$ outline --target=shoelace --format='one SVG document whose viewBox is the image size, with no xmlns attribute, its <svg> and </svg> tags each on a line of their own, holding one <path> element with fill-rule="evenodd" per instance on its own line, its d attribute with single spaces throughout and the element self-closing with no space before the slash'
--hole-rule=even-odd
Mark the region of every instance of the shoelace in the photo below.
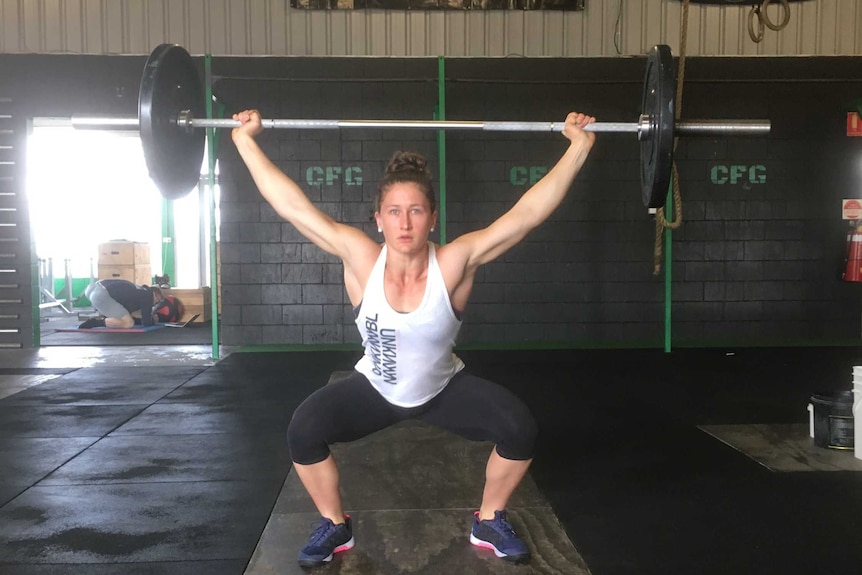
<svg viewBox="0 0 862 575">
<path fill-rule="evenodd" d="M 504 534 L 508 536 L 517 537 L 513 527 L 507 520 L 505 512 L 498 514 L 498 519 L 493 522 L 497 525 L 500 531 Z"/>
<path fill-rule="evenodd" d="M 321 519 L 314 532 L 309 536 L 308 543 L 316 544 L 323 540 L 332 532 L 337 528 L 331 521 L 325 519 Z M 315 523 L 311 523 L 309 527 L 314 527 Z"/>
</svg>

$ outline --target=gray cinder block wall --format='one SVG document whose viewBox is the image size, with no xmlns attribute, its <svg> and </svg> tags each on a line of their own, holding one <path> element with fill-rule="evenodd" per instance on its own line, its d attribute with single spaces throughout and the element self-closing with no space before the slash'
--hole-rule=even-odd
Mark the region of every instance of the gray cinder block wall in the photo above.
<svg viewBox="0 0 862 575">
<path fill-rule="evenodd" d="M 769 118 L 776 127 L 772 136 L 755 140 L 701 137 L 681 140 L 677 151 L 684 204 L 684 224 L 673 236 L 673 332 L 675 345 L 757 345 L 859 338 L 859 286 L 840 281 L 846 224 L 840 220 L 840 197 L 852 197 L 859 177 L 853 162 L 859 144 L 844 137 L 845 103 L 859 86 L 815 81 L 831 71 L 820 62 L 790 61 L 759 69 L 775 77 L 755 76 L 744 61 L 690 60 L 684 118 Z M 639 144 L 634 136 L 603 134 L 562 208 L 521 245 L 480 271 L 461 337 L 462 345 L 662 346 L 664 334 L 664 281 L 653 275 L 654 220 L 641 203 Z M 293 343 L 358 343 L 342 281 L 340 263 L 303 240 L 262 201 L 228 141 L 222 144 L 223 340 L 227 345 Z M 447 118 L 560 121 L 570 109 L 581 109 L 609 121 L 635 121 L 640 110 L 643 63 L 636 59 L 616 61 L 574 60 L 447 60 Z M 277 60 L 263 65 L 300 79 L 290 83 L 259 80 L 221 81 L 215 93 L 230 106 L 277 110 L 283 117 L 429 118 L 436 103 L 436 60 L 361 61 L 362 70 L 353 69 L 348 60 L 319 65 Z M 362 226 L 372 238 L 378 236 L 369 219 L 377 181 L 393 150 L 407 148 L 424 151 L 438 170 L 434 132 L 365 131 L 269 133 L 261 139 L 263 146 L 321 207 L 337 219 Z M 449 132 L 446 137 L 448 239 L 492 222 L 561 156 L 567 142 L 558 134 L 517 134 Z M 801 88 L 784 99 L 774 89 L 776 82 Z M 798 122 L 800 108 L 808 111 L 808 118 Z"/>
<path fill-rule="evenodd" d="M 773 128 L 770 138 L 728 140 L 702 138 L 682 140 L 677 154 L 685 198 L 685 222 L 674 238 L 674 333 L 677 338 L 705 345 L 735 341 L 768 342 L 802 341 L 827 343 L 859 338 L 861 284 L 842 282 L 847 224 L 841 220 L 841 198 L 860 197 L 860 172 L 858 167 L 862 140 L 845 136 L 847 115 L 860 88 L 859 82 L 836 83 L 835 76 L 846 63 L 813 59 L 775 61 L 767 68 L 754 61 L 734 63 L 708 59 L 697 69 L 684 100 L 689 117 L 772 118 Z M 744 74 L 763 74 L 756 82 Z M 738 83 L 726 82 L 727 77 L 739 77 Z"/>
<path fill-rule="evenodd" d="M 860 284 L 841 282 L 847 224 L 840 219 L 840 199 L 860 196 L 860 139 L 845 136 L 846 116 L 862 92 L 862 82 L 845 73 L 859 66 L 860 58 L 689 58 L 682 116 L 689 118 L 770 118 L 774 133 L 763 139 L 692 138 L 680 140 L 677 154 L 684 200 L 684 224 L 673 235 L 672 325 L 675 345 L 818 343 L 860 339 Z M 653 222 L 640 203 L 638 145 L 631 137 L 603 135 L 570 195 L 557 214 L 522 245 L 481 271 L 462 333 L 463 345 L 662 345 L 664 280 L 652 276 Z M 230 345 L 277 343 L 356 343 L 357 336 L 341 283 L 341 264 L 303 240 L 261 200 L 224 131 L 221 141 L 223 342 Z M 430 118 L 437 101 L 437 59 L 225 58 L 214 58 L 215 90 L 229 111 L 255 105 L 270 117 L 338 117 Z M 584 109 L 604 120 L 634 121 L 640 111 L 643 63 L 642 59 L 447 59 L 447 118 L 550 121 L 562 118 L 569 109 Z M 426 152 L 438 170 L 435 134 L 397 131 L 297 132 L 282 130 L 264 136 L 261 143 L 325 210 L 377 237 L 369 217 L 378 178 L 392 150 L 409 147 Z M 447 139 L 449 237 L 486 224 L 513 203 L 531 180 L 559 156 L 565 143 L 556 135 L 449 133 Z M 143 56 L 0 55 L 5 82 L 16 87 L 20 116 L 135 115 Z"/>
<path fill-rule="evenodd" d="M 306 344 L 359 343 L 350 304 L 343 287 L 343 270 L 339 260 L 306 241 L 291 225 L 280 219 L 258 193 L 226 133 L 221 144 L 221 234 L 223 297 L 223 340 L 227 345 L 283 343 Z M 317 60 L 262 61 L 253 75 L 291 77 L 292 81 L 264 81 L 256 79 L 222 79 L 215 92 L 232 110 L 257 107 L 265 117 L 311 118 L 432 119 L 436 103 L 436 60 L 354 61 L 335 59 L 322 68 Z M 429 157 L 433 171 L 437 171 L 436 137 L 432 131 L 360 130 L 273 131 L 262 134 L 259 141 L 272 160 L 299 184 L 316 205 L 337 220 L 363 228 L 373 239 L 379 237 L 372 219 L 374 197 L 385 165 L 395 150 L 415 149 Z"/>
</svg>

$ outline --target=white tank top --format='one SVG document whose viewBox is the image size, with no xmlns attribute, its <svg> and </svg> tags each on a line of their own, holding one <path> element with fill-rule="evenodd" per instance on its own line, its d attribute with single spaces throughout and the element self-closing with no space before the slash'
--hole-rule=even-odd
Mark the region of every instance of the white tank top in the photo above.
<svg viewBox="0 0 862 575">
<path fill-rule="evenodd" d="M 365 352 L 354 368 L 369 379 L 374 388 L 389 402 L 400 407 L 414 407 L 424 404 L 442 391 L 454 375 L 464 368 L 464 364 L 452 351 L 462 322 L 455 316 L 443 278 L 437 263 L 434 243 L 429 242 L 429 259 L 425 291 L 421 303 L 414 311 L 407 313 L 396 312 L 389 304 L 384 293 L 384 277 L 387 249 L 384 245 L 369 277 L 355 322 L 361 335 Z"/>
</svg>

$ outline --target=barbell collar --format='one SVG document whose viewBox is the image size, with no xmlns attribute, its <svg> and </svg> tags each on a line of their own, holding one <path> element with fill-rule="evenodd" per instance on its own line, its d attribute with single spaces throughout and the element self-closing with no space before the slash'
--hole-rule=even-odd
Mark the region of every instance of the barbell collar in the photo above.
<svg viewBox="0 0 862 575">
<path fill-rule="evenodd" d="M 771 122 L 765 119 L 745 120 L 713 120 L 698 119 L 694 120 L 680 120 L 674 123 L 674 137 L 720 136 L 759 136 L 769 134 L 771 130 Z M 638 139 L 642 141 L 651 137 L 654 123 L 649 116 L 642 115 L 639 122 Z"/>
<path fill-rule="evenodd" d="M 736 135 L 745 136 L 759 136 L 769 134 L 771 130 L 771 121 L 762 119 L 749 120 L 682 120 L 675 123 L 674 130 L 677 136 L 709 136 L 713 135 L 732 136 Z"/>
</svg>

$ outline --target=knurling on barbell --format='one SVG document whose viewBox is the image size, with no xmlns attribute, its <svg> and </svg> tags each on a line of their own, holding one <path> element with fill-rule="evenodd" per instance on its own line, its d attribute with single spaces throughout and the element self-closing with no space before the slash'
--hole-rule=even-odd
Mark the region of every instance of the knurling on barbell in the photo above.
<svg viewBox="0 0 862 575">
<path fill-rule="evenodd" d="M 205 146 L 205 128 L 234 127 L 238 122 L 226 119 L 203 119 L 204 99 L 200 80 L 190 54 L 178 44 L 163 44 L 156 48 L 147 60 L 140 87 L 138 124 L 146 163 L 151 177 L 166 198 L 174 200 L 185 195 L 198 184 Z M 636 123 L 593 123 L 586 128 L 592 131 L 637 133 L 640 143 L 642 200 L 645 206 L 652 208 L 662 207 L 666 200 L 673 162 L 674 137 L 719 134 L 742 135 L 759 135 L 769 133 L 770 123 L 766 120 L 740 120 L 729 122 L 714 120 L 674 121 L 675 72 L 670 47 L 658 44 L 648 52 L 642 98 L 642 114 Z M 477 129 L 495 131 L 562 131 L 564 122 L 510 122 L 379 120 L 266 120 L 262 121 L 264 128 L 339 129 L 352 127 L 442 129 Z M 96 127 L 102 122 L 111 125 L 129 125 L 133 120 L 116 121 L 92 119 L 79 121 L 80 126 Z"/>
</svg>

